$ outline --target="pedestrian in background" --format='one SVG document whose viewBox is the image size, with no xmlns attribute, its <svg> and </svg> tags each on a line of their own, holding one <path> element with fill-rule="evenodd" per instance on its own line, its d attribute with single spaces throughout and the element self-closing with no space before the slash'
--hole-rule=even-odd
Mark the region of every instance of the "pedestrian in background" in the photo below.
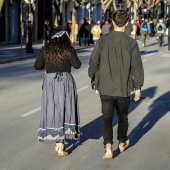
<svg viewBox="0 0 170 170">
<path fill-rule="evenodd" d="M 151 32 L 150 35 L 152 37 L 155 35 L 154 24 L 152 20 L 150 20 L 149 23 Z"/>
<path fill-rule="evenodd" d="M 43 45 L 47 44 L 50 40 L 51 38 L 51 31 L 52 33 L 50 22 L 49 20 L 45 20 L 44 22 L 43 33 Z"/>
<path fill-rule="evenodd" d="M 151 33 L 150 26 L 147 19 L 145 19 L 141 24 L 140 33 L 141 31 L 142 42 L 142 46 L 145 47 L 146 46 L 147 36 L 147 35 Z"/>
<path fill-rule="evenodd" d="M 91 31 L 91 27 L 89 19 L 88 18 L 85 22 L 85 26 L 84 24 L 85 30 L 85 41 L 84 45 L 86 46 L 90 46 L 90 37 Z"/>
<path fill-rule="evenodd" d="M 129 140 L 127 136 L 128 126 L 128 112 L 130 101 L 130 92 L 135 89 L 135 96 L 134 100 L 137 101 L 140 99 L 141 91 L 141 87 L 143 86 L 144 76 L 143 67 L 140 53 L 137 42 L 125 33 L 125 27 L 128 23 L 129 16 L 127 12 L 122 10 L 118 10 L 113 15 L 113 20 L 114 30 L 107 34 L 102 36 L 99 40 L 97 45 L 95 46 L 90 58 L 89 65 L 88 73 L 90 78 L 96 82 L 96 88 L 99 92 L 101 100 L 103 117 L 102 115 L 102 128 L 104 141 L 104 145 L 106 149 L 106 152 L 102 159 L 111 159 L 113 156 L 112 150 L 113 138 L 113 130 L 112 121 L 114 114 L 115 108 L 118 115 L 118 134 L 117 138 L 119 141 L 118 147 L 120 152 L 122 152 L 127 148 L 129 144 Z"/>
<path fill-rule="evenodd" d="M 110 29 L 110 26 L 108 21 L 106 21 L 102 27 L 102 35 L 104 35 L 108 33 L 109 33 Z"/>
<path fill-rule="evenodd" d="M 71 35 L 72 25 L 72 21 L 70 20 L 69 19 L 66 26 L 66 30 L 69 35 L 70 40 L 71 39 Z"/>
<path fill-rule="evenodd" d="M 164 35 L 166 31 L 166 27 L 164 23 L 163 24 L 163 19 L 160 19 L 158 24 L 156 26 L 156 32 L 158 36 L 159 38 L 160 36 L 159 42 L 160 40 L 159 46 L 164 46 Z"/>
<path fill-rule="evenodd" d="M 138 19 L 136 23 L 137 29 L 136 34 L 139 35 L 140 35 L 140 28 L 141 26 L 139 21 Z"/>
<path fill-rule="evenodd" d="M 167 27 L 168 39 L 168 49 L 170 52 L 170 17 L 167 22 Z"/>
<path fill-rule="evenodd" d="M 77 94 L 76 85 L 71 73 L 71 68 L 72 66 L 77 69 L 80 68 L 81 64 L 76 52 L 71 43 L 69 37 L 68 33 L 65 31 L 61 31 L 58 28 L 58 32 L 53 36 L 51 41 L 41 49 L 35 61 L 34 66 L 36 70 L 41 70 L 45 69 L 44 80 L 43 79 L 42 92 L 41 112 L 40 117 L 40 126 L 38 130 L 38 138 L 40 142 L 52 142 L 56 143 L 55 149 L 59 157 L 60 156 L 65 156 L 68 154 L 65 150 L 65 140 L 68 139 L 75 139 L 75 140 L 79 139 L 80 135 L 79 113 L 78 106 L 78 99 Z"/>
<path fill-rule="evenodd" d="M 99 23 L 94 23 L 96 24 L 92 27 L 91 32 L 93 36 L 94 45 L 96 45 L 98 40 L 100 37 L 101 33 L 101 29 L 99 25 L 97 24 Z"/>
<path fill-rule="evenodd" d="M 83 26 L 84 22 L 83 18 L 80 22 L 79 31 L 78 32 L 79 42 L 79 46 L 83 45 L 82 44 L 83 34 L 83 29 L 84 29 L 83 27 L 84 25 Z"/>
</svg>

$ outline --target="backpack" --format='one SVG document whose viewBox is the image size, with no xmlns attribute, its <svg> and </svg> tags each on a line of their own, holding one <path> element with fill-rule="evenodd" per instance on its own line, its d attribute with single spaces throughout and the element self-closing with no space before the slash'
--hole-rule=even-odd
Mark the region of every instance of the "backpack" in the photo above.
<svg viewBox="0 0 170 170">
<path fill-rule="evenodd" d="M 162 29 L 162 25 L 159 25 L 158 27 L 158 31 L 162 31 L 163 27 Z"/>
<path fill-rule="evenodd" d="M 142 28 L 147 28 L 147 23 L 145 21 L 142 26 Z"/>
</svg>

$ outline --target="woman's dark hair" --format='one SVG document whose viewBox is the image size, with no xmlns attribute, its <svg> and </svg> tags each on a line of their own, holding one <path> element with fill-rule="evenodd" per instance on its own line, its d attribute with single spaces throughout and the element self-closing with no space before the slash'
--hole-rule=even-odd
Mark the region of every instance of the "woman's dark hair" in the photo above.
<svg viewBox="0 0 170 170">
<path fill-rule="evenodd" d="M 118 27 L 122 27 L 126 24 L 129 19 L 129 15 L 127 11 L 121 10 L 117 10 L 119 11 L 115 11 L 113 14 L 113 20 Z"/>
<path fill-rule="evenodd" d="M 56 37 L 51 40 L 50 41 L 50 42 L 42 48 L 44 49 L 45 61 L 49 64 L 51 64 L 56 66 L 57 65 L 61 65 L 68 61 L 71 57 L 71 54 L 73 50 L 73 47 L 71 43 L 69 38 L 65 32 L 61 37 L 58 38 Z"/>
</svg>

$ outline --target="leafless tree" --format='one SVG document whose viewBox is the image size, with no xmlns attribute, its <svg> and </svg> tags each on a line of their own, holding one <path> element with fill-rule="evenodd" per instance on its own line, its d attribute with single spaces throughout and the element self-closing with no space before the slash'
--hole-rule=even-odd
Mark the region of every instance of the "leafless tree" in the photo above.
<svg viewBox="0 0 170 170">
<path fill-rule="evenodd" d="M 63 0 L 55 0 L 55 2 L 53 4 L 53 8 L 55 8 L 56 12 L 56 16 L 54 21 L 54 25 L 57 26 L 61 24 L 61 20 L 62 10 Z"/>
<path fill-rule="evenodd" d="M 72 26 L 71 35 L 71 39 L 72 43 L 75 43 L 76 42 L 75 37 L 75 28 L 76 18 L 77 8 L 79 7 L 83 8 L 84 6 L 85 0 L 81 0 L 80 2 L 76 0 L 72 0 L 72 1 L 74 4 L 74 6 L 72 10 Z"/>
</svg>

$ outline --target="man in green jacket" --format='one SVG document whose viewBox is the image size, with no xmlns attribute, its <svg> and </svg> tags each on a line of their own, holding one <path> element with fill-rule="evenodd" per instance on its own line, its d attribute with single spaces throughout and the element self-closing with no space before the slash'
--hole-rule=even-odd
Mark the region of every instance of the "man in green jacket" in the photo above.
<svg viewBox="0 0 170 170">
<path fill-rule="evenodd" d="M 118 10 L 113 15 L 113 20 L 114 30 L 107 34 L 102 36 L 99 40 L 97 44 L 92 52 L 89 64 L 88 74 L 92 80 L 93 85 L 95 85 L 95 89 L 99 90 L 101 100 L 103 117 L 102 126 L 103 136 L 104 140 L 104 144 L 106 148 L 106 152 L 102 159 L 109 159 L 113 157 L 112 151 L 113 137 L 113 132 L 112 121 L 115 108 L 118 115 L 118 131 L 119 149 L 122 153 L 129 144 L 129 140 L 127 136 L 128 126 L 128 110 L 130 102 L 130 92 L 135 90 L 135 95 L 134 100 L 137 101 L 140 99 L 141 93 L 141 87 L 143 86 L 144 76 L 143 64 L 142 63 L 140 53 L 137 42 L 125 33 L 125 27 L 128 23 L 129 16 L 127 12 L 122 10 Z"/>
</svg>

